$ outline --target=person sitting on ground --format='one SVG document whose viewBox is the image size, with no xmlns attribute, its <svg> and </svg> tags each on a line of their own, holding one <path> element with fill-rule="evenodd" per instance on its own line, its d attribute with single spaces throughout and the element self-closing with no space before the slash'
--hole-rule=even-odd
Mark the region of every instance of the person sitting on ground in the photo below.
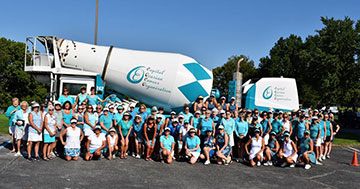
<svg viewBox="0 0 360 189">
<path fill-rule="evenodd" d="M 263 161 L 263 152 L 265 147 L 263 138 L 260 135 L 260 129 L 255 129 L 254 132 L 254 136 L 248 140 L 248 141 L 245 145 L 245 150 L 248 155 L 249 155 L 250 164 L 253 168 L 255 165 L 260 166 L 261 164 L 262 159 Z M 250 149 L 251 149 L 249 153 L 248 148 L 249 145 L 251 145 Z M 256 159 L 256 163 L 255 161 Z"/>
<path fill-rule="evenodd" d="M 231 157 L 230 155 L 232 150 L 231 148 L 229 136 L 224 130 L 224 126 L 223 125 L 219 125 L 218 129 L 218 133 L 216 135 L 216 144 L 215 142 L 216 150 L 216 155 L 218 159 L 218 161 L 217 159 L 218 164 L 222 164 L 227 165 L 230 163 L 231 163 Z"/>
<path fill-rule="evenodd" d="M 84 135 L 80 128 L 77 127 L 77 120 L 74 118 L 73 117 L 70 121 L 70 127 L 68 127 L 61 132 L 59 137 L 61 142 L 64 146 L 65 159 L 68 161 L 73 160 L 77 161 L 79 159 L 80 151 L 80 144 L 84 137 Z M 66 135 L 66 142 L 64 141 L 63 136 Z"/>
<path fill-rule="evenodd" d="M 215 143 L 215 139 L 213 135 L 211 130 L 207 130 L 206 132 L 207 136 L 204 141 L 204 145 L 203 152 L 200 156 L 200 159 L 206 159 L 204 165 L 208 165 L 212 162 L 210 162 L 210 158 L 215 154 L 216 150 Z"/>
<path fill-rule="evenodd" d="M 87 153 L 85 157 L 85 160 L 90 161 L 88 160 L 94 159 L 98 159 L 100 158 L 104 148 L 106 147 L 106 139 L 105 134 L 101 132 L 101 126 L 97 125 L 94 130 L 94 134 L 88 137 L 87 146 Z"/>
<path fill-rule="evenodd" d="M 298 155 L 297 154 L 297 149 L 295 144 L 290 138 L 290 133 L 286 131 L 285 131 L 283 135 L 284 137 L 283 145 L 282 145 L 278 154 L 279 159 L 280 158 L 283 163 L 281 166 L 282 167 L 286 167 L 289 163 L 291 168 L 295 167 L 295 164 L 297 160 Z"/>
<path fill-rule="evenodd" d="M 161 135 L 160 140 L 160 153 L 163 159 L 162 162 L 163 164 L 164 160 L 165 160 L 166 163 L 171 164 L 173 159 L 174 155 L 175 142 L 173 136 L 170 135 L 170 128 L 166 127 L 164 130 L 164 135 Z"/>
<path fill-rule="evenodd" d="M 106 138 L 107 138 L 107 151 L 108 159 L 110 160 L 115 158 L 115 155 L 118 151 L 118 134 L 117 136 L 116 131 L 113 127 L 109 129 L 109 133 Z"/>
<path fill-rule="evenodd" d="M 276 159 L 276 155 L 278 152 L 280 148 L 279 142 L 276 139 L 276 134 L 273 130 L 271 133 L 270 131 L 270 137 L 269 137 L 267 145 L 265 147 L 265 154 L 264 161 L 267 161 L 264 164 L 264 166 L 272 166 L 273 164 L 273 159 Z"/>
<path fill-rule="evenodd" d="M 303 162 L 305 163 L 305 169 L 310 169 L 311 167 L 310 162 L 312 163 L 316 163 L 316 158 L 315 154 L 313 150 L 313 142 L 310 137 L 310 132 L 309 130 L 305 130 L 303 139 L 300 142 L 300 150 L 299 161 L 300 163 Z"/>
<path fill-rule="evenodd" d="M 190 164 L 195 164 L 200 155 L 200 138 L 194 133 L 196 133 L 196 129 L 195 128 L 191 128 L 189 131 L 189 135 L 186 140 L 185 145 L 185 153 L 190 159 Z"/>
</svg>

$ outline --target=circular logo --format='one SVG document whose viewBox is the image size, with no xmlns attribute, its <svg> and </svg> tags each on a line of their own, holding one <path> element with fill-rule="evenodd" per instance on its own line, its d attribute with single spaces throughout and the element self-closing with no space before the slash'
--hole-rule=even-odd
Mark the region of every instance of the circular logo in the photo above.
<svg viewBox="0 0 360 189">
<path fill-rule="evenodd" d="M 272 90 L 271 86 L 270 86 L 266 88 L 263 93 L 263 98 L 267 100 L 271 98 L 273 94 L 273 90 Z"/>
<path fill-rule="evenodd" d="M 144 68 L 146 67 L 142 66 L 140 66 L 133 68 L 127 75 L 127 80 L 131 83 L 136 84 L 141 82 L 144 77 L 145 73 Z"/>
</svg>

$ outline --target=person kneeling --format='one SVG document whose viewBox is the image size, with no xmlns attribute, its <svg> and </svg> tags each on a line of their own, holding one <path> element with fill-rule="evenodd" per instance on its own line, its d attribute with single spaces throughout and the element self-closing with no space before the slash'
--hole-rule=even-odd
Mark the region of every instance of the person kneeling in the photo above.
<svg viewBox="0 0 360 189">
<path fill-rule="evenodd" d="M 190 164 L 195 164 L 200 155 L 200 138 L 194 134 L 196 133 L 196 128 L 191 128 L 189 131 L 190 135 L 186 138 L 185 145 L 185 150 L 186 156 L 190 158 Z"/>
<path fill-rule="evenodd" d="M 216 150 L 216 155 L 218 159 L 218 164 L 222 164 L 227 165 L 230 163 L 231 163 L 231 157 L 230 155 L 231 151 L 231 147 L 230 143 L 229 136 L 224 130 L 224 126 L 222 125 L 221 124 L 218 128 L 218 133 L 216 137 L 216 146 L 217 152 Z"/>
<path fill-rule="evenodd" d="M 101 128 L 100 126 L 96 126 L 94 130 L 95 134 L 89 136 L 87 144 L 87 153 L 84 159 L 88 161 L 94 158 L 95 159 L 99 159 L 101 156 L 101 154 L 106 145 L 106 139 L 105 134 L 101 132 Z"/>
<path fill-rule="evenodd" d="M 280 166 L 282 167 L 286 167 L 289 163 L 291 168 L 295 167 L 295 164 L 298 156 L 297 153 L 297 149 L 295 144 L 290 138 L 290 133 L 286 131 L 283 135 L 284 135 L 284 141 L 282 146 L 278 155 L 279 157 L 283 162 L 284 163 Z"/>
<path fill-rule="evenodd" d="M 298 162 L 305 162 L 305 169 L 310 169 L 311 167 L 310 162 L 315 164 L 316 163 L 316 159 L 315 154 L 313 150 L 313 142 L 309 136 L 310 136 L 310 132 L 309 130 L 305 130 L 304 134 L 304 138 L 301 140 L 300 145 L 300 149 L 301 153 L 298 160 L 300 161 Z"/>
<path fill-rule="evenodd" d="M 174 153 L 175 142 L 173 136 L 170 135 L 170 128 L 168 127 L 167 126 L 164 130 L 165 135 L 162 135 L 160 138 L 160 153 L 162 157 L 165 161 L 166 163 L 171 164 L 173 159 Z M 163 164 L 163 159 L 162 162 Z"/>
<path fill-rule="evenodd" d="M 270 138 L 268 139 L 268 143 L 265 147 L 265 161 L 264 166 L 272 166 L 273 164 L 273 160 L 276 159 L 276 155 L 279 150 L 280 146 L 277 140 L 276 139 L 276 134 L 273 130 L 270 134 Z"/>
<path fill-rule="evenodd" d="M 80 149 L 80 142 L 83 140 L 84 136 L 84 135 L 80 128 L 76 126 L 77 124 L 77 120 L 76 118 L 72 118 L 70 121 L 70 127 L 67 128 L 60 133 L 59 137 L 61 142 L 64 146 L 65 159 L 68 161 L 73 160 L 77 161 L 79 159 Z M 66 133 L 66 142 L 64 142 L 63 137 Z"/>
<path fill-rule="evenodd" d="M 260 136 L 260 131 L 259 129 L 255 129 L 254 131 L 255 135 L 245 144 L 245 148 L 246 152 L 249 156 L 250 164 L 253 168 L 255 165 L 260 166 L 263 158 L 263 151 L 265 147 L 264 143 L 264 139 Z M 251 143 L 251 149 L 249 154 L 248 147 Z M 258 162 L 256 163 L 255 164 L 255 159 Z"/>
<path fill-rule="evenodd" d="M 108 159 L 110 160 L 116 157 L 115 156 L 115 155 L 118 151 L 118 134 L 117 136 L 116 131 L 113 127 L 109 129 L 109 135 L 107 137 L 107 151 Z"/>
<path fill-rule="evenodd" d="M 215 140 L 213 136 L 212 137 L 212 132 L 211 130 L 207 130 L 206 132 L 207 136 L 204 141 L 204 143 L 203 154 L 200 155 L 200 159 L 206 159 L 204 165 L 208 165 L 212 162 L 210 162 L 210 158 L 215 154 Z"/>
</svg>

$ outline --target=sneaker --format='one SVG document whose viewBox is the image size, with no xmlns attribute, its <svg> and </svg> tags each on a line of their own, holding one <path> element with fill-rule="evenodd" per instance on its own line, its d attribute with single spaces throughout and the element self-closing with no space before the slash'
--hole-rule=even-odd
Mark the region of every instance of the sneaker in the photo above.
<svg viewBox="0 0 360 189">
<path fill-rule="evenodd" d="M 51 152 L 49 155 L 50 157 L 55 158 L 57 156 L 53 153 L 55 152 Z"/>
<path fill-rule="evenodd" d="M 326 161 L 326 158 L 324 154 L 322 157 L 323 162 L 325 159 Z"/>
<path fill-rule="evenodd" d="M 260 165 L 261 167 L 261 162 L 259 160 L 257 163 L 258 168 Z"/>
<path fill-rule="evenodd" d="M 321 157 L 319 157 L 318 160 L 320 162 L 322 162 L 323 161 Z"/>
<path fill-rule="evenodd" d="M 133 151 L 132 156 L 133 157 L 134 157 L 135 159 L 136 155 Z"/>
<path fill-rule="evenodd" d="M 329 159 L 330 159 L 330 155 L 326 155 L 326 158 Z"/>
<path fill-rule="evenodd" d="M 323 165 L 321 162 L 317 161 L 314 163 L 317 165 Z"/>
<path fill-rule="evenodd" d="M 268 165 L 271 166 L 273 165 L 272 161 L 268 161 Z"/>
<path fill-rule="evenodd" d="M 295 166 L 294 162 L 293 164 L 290 165 L 291 168 L 294 168 Z"/>
<path fill-rule="evenodd" d="M 116 155 L 114 153 L 112 156 L 112 159 L 115 159 L 116 157 Z"/>
<path fill-rule="evenodd" d="M 16 157 L 21 156 L 21 154 L 22 153 L 18 152 L 13 155 Z"/>
<path fill-rule="evenodd" d="M 287 166 L 287 163 L 285 162 L 281 164 L 282 169 L 283 168 Z"/>
<path fill-rule="evenodd" d="M 40 157 L 38 156 L 39 157 L 35 157 L 34 160 L 39 161 L 40 161 Z"/>
<path fill-rule="evenodd" d="M 269 166 L 269 164 L 270 163 L 266 162 L 262 164 L 265 166 Z"/>
<path fill-rule="evenodd" d="M 204 165 L 208 165 L 212 163 L 208 160 L 206 160 L 204 164 Z"/>
<path fill-rule="evenodd" d="M 307 170 L 311 168 L 311 165 L 310 164 L 306 164 L 304 168 Z"/>
<path fill-rule="evenodd" d="M 141 157 L 138 153 L 135 157 L 136 159 L 140 159 Z"/>
</svg>

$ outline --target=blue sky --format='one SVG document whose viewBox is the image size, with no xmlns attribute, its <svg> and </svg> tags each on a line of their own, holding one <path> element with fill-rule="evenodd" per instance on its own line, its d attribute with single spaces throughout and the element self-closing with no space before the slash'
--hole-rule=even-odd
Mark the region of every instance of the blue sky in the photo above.
<svg viewBox="0 0 360 189">
<path fill-rule="evenodd" d="M 212 69 L 225 63 L 230 56 L 243 54 L 250 57 L 258 65 L 260 58 L 268 55 L 269 51 L 280 37 L 286 37 L 292 34 L 300 35 L 304 40 L 308 35 L 315 35 L 315 30 L 323 27 L 319 16 L 334 17 L 338 19 L 342 19 L 347 16 L 354 20 L 360 19 L 360 0 L 304 0 L 300 1 L 280 0 L 249 1 L 233 0 L 180 0 L 176 1 L 168 0 L 99 0 L 99 19 L 98 44 L 132 49 L 181 53 L 192 57 L 207 68 Z M 26 37 L 40 35 L 53 35 L 63 38 L 90 43 L 94 42 L 95 4 L 96 0 L 68 0 L 56 1 L 34 0 L 9 0 L 1 2 L 0 11 L 0 36 L 24 42 Z"/>
</svg>

